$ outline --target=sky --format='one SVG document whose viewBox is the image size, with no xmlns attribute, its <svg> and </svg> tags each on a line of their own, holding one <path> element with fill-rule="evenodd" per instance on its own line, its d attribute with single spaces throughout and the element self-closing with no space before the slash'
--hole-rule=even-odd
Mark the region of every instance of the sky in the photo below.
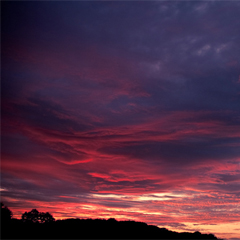
<svg viewBox="0 0 240 240">
<path fill-rule="evenodd" d="M 36 208 L 40 211 L 50 212 L 56 219 L 73 218 L 97 218 L 139 221 L 176 231 L 211 233 L 220 238 L 233 240 L 240 239 L 240 33 L 240 1 L 40 1 L 2 1 L 1 52 L 1 201 L 11 209 L 15 218 L 20 218 L 24 212 Z"/>
</svg>

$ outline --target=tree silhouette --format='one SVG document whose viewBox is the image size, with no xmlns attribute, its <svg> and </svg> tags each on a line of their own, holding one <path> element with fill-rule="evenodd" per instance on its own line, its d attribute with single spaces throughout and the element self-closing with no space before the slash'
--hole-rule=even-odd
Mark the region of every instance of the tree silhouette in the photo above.
<svg viewBox="0 0 240 240">
<path fill-rule="evenodd" d="M 36 209 L 32 209 L 30 212 L 26 212 L 23 214 L 22 215 L 22 220 L 23 222 L 27 222 L 40 223 L 51 222 L 55 221 L 55 220 L 51 214 L 47 212 L 46 213 L 42 212 L 40 212 Z"/>
<path fill-rule="evenodd" d="M 55 221 L 55 220 L 52 215 L 48 212 L 44 213 L 45 212 L 41 212 L 39 215 L 41 224 L 42 223 L 51 222 Z"/>
<path fill-rule="evenodd" d="M 11 210 L 9 210 L 7 206 L 3 206 L 5 205 L 1 202 L 1 220 L 4 221 L 10 221 L 12 218 L 13 214 Z"/>
<path fill-rule="evenodd" d="M 22 214 L 22 218 L 23 222 L 31 222 L 35 223 L 39 222 L 39 211 L 37 209 L 33 209 L 29 212 L 24 212 L 26 213 Z"/>
</svg>

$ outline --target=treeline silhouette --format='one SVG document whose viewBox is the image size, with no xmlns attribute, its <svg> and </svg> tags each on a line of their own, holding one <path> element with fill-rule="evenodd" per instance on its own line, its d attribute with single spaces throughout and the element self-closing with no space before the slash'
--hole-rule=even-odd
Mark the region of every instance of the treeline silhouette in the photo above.
<svg viewBox="0 0 240 240">
<path fill-rule="evenodd" d="M 107 220 L 103 219 L 70 219 L 58 220 L 56 221 L 50 213 L 44 213 L 34 209 L 29 212 L 22 213 L 22 219 L 16 219 L 12 218 L 13 214 L 8 208 L 1 203 L 1 239 L 218 239 L 212 234 L 202 234 L 199 232 L 190 233 L 186 232 L 182 233 L 178 233 L 164 228 L 159 228 L 153 225 L 148 225 L 142 222 L 128 221 L 118 221 L 113 218 Z"/>
</svg>

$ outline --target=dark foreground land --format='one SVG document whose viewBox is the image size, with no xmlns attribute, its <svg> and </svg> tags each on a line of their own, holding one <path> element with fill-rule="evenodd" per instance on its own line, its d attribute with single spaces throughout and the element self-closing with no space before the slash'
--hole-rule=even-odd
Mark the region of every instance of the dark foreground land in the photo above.
<svg viewBox="0 0 240 240">
<path fill-rule="evenodd" d="M 129 221 L 117 221 L 113 219 L 104 220 L 100 219 L 69 219 L 43 223 L 23 222 L 22 220 L 12 219 L 9 221 L 1 223 L 1 239 L 218 239 L 212 234 L 201 234 L 200 232 L 190 233 L 179 233 L 167 230 L 166 228 L 161 228 L 141 222 Z"/>
</svg>

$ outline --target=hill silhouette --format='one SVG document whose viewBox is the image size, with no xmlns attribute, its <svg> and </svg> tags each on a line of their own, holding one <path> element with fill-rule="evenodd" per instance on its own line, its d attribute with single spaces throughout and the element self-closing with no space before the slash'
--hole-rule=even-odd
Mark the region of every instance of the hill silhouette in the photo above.
<svg viewBox="0 0 240 240">
<path fill-rule="evenodd" d="M 114 219 L 105 220 L 103 219 L 71 219 L 59 220 L 52 222 L 39 223 L 29 222 L 24 222 L 18 219 L 13 219 L 7 222 L 2 222 L 2 230 L 1 239 L 218 239 L 212 234 L 201 234 L 200 232 L 190 233 L 187 232 L 181 233 L 170 231 L 165 228 L 161 228 L 141 222 L 129 221 L 118 221 Z"/>
<path fill-rule="evenodd" d="M 200 232 L 190 233 L 186 232 L 180 233 L 169 230 L 165 228 L 160 228 L 156 226 L 147 224 L 143 222 L 129 221 L 118 221 L 113 218 L 107 220 L 103 219 L 72 219 L 56 220 L 48 213 L 39 213 L 35 208 L 31 212 L 23 214 L 22 219 L 9 219 L 9 216 L 1 219 L 1 239 L 218 239 L 212 234 L 201 234 Z M 44 220 L 42 216 L 46 216 Z M 29 215 L 29 218 L 25 217 Z M 39 218 L 35 216 L 40 216 Z"/>
</svg>

